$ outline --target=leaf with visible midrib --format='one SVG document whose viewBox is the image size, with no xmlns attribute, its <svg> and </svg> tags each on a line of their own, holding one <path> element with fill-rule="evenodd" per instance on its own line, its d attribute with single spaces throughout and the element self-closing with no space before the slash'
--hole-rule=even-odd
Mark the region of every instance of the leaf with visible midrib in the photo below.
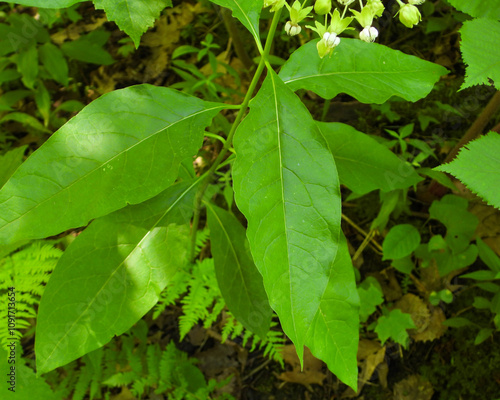
<svg viewBox="0 0 500 400">
<path fill-rule="evenodd" d="M 211 2 L 230 9 L 232 10 L 233 14 L 252 34 L 256 41 L 260 41 L 259 30 L 259 25 L 260 13 L 263 7 L 264 1 L 262 0 L 210 0 Z"/>
<path fill-rule="evenodd" d="M 238 220 L 230 213 L 210 203 L 206 203 L 211 247 L 217 279 L 219 284 L 220 290 L 229 309 L 244 326 L 264 339 L 269 329 L 272 315 L 262 281 L 262 276 L 256 268 L 249 251 L 245 230 Z"/>
<path fill-rule="evenodd" d="M 398 96 L 409 101 L 416 101 L 428 95 L 434 85 L 448 71 L 441 66 L 375 43 L 366 43 L 360 40 L 342 38 L 340 45 L 335 50 L 331 57 L 319 58 L 316 46 L 317 40 L 310 41 L 296 50 L 282 68 L 279 75 L 282 79 L 292 90 L 305 89 L 310 90 L 327 99 L 331 99 L 340 93 L 345 93 L 354 97 L 361 102 L 382 104 L 393 96 Z"/>
<path fill-rule="evenodd" d="M 69 7 L 77 3 L 82 2 L 86 0 L 16 0 L 15 3 L 21 5 L 30 7 L 53 8 L 64 8 Z"/>
<path fill-rule="evenodd" d="M 149 28 L 153 26 L 156 19 L 159 18 L 161 11 L 168 6 L 172 6 L 171 0 L 121 0 L 118 2 L 115 0 L 93 0 L 96 9 L 100 9 L 104 10 L 109 21 L 114 21 L 120 29 L 129 35 L 133 40 L 136 47 L 139 46 L 141 35 Z"/>
<path fill-rule="evenodd" d="M 124 333 L 156 304 L 162 291 L 176 272 L 186 264 L 189 239 L 188 223 L 192 212 L 196 183 L 182 182 L 171 187 L 144 203 L 127 207 L 92 222 L 87 229 L 77 237 L 64 253 L 49 280 L 40 304 L 37 322 L 36 340 L 37 370 L 39 374 L 64 365 L 105 344 L 115 336 Z"/>
<path fill-rule="evenodd" d="M 130 204 L 136 204 L 153 197 L 172 184 L 177 176 L 179 165 L 182 160 L 196 153 L 202 144 L 204 129 L 219 111 L 228 107 L 221 104 L 205 102 L 197 98 L 170 89 L 148 85 L 141 85 L 115 91 L 101 97 L 86 107 L 58 131 L 23 163 L 0 191 L 0 244 L 7 244 L 26 239 L 41 238 L 57 234 L 67 229 L 86 225 L 90 220 L 104 215 Z"/>
<path fill-rule="evenodd" d="M 497 20 L 500 19 L 500 0 L 489 0 L 485 1 L 477 0 L 447 0 L 450 4 L 459 10 L 468 14 L 474 17 L 488 18 Z"/>
<path fill-rule="evenodd" d="M 248 220 L 247 235 L 254 261 L 262 276 L 271 307 L 277 312 L 285 332 L 295 344 L 300 360 L 309 327 L 317 312 L 337 251 L 340 229 L 341 203 L 338 178 L 333 158 L 314 121 L 301 101 L 281 80 L 274 72 L 270 70 L 259 92 L 250 104 L 250 112 L 238 128 L 234 140 L 236 155 L 233 172 L 236 203 Z"/>
</svg>

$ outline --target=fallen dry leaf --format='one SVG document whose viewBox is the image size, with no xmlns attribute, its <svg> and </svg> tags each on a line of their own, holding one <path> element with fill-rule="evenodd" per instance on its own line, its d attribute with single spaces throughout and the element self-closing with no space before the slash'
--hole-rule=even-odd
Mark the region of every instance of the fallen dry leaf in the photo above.
<svg viewBox="0 0 500 400">
<path fill-rule="evenodd" d="M 379 272 L 371 273 L 366 275 L 375 277 L 380 284 L 383 292 L 385 300 L 388 302 L 394 301 L 402 297 L 402 291 L 397 279 L 393 268 L 387 268 Z"/>
<path fill-rule="evenodd" d="M 394 385 L 394 400 L 430 400 L 434 393 L 431 383 L 419 375 L 412 375 L 407 378 L 399 382 Z"/>
<path fill-rule="evenodd" d="M 284 372 L 279 375 L 278 378 L 286 382 L 303 384 L 312 392 L 311 384 L 317 384 L 322 385 L 326 376 L 323 372 L 324 363 L 318 359 L 314 357 L 307 347 L 304 348 L 304 355 L 303 359 L 304 363 L 304 367 L 301 372 L 300 362 L 297 355 L 296 350 L 294 345 L 285 345 L 282 351 L 282 355 L 285 362 L 291 366 L 294 370 Z"/>
<path fill-rule="evenodd" d="M 419 297 L 410 293 L 408 293 L 405 295 L 395 303 L 395 307 L 399 309 L 403 312 L 411 315 L 413 322 L 415 323 L 416 329 L 407 330 L 410 334 L 422 332 L 428 327 L 430 320 L 430 313 L 428 308 L 424 301 Z"/>
<path fill-rule="evenodd" d="M 410 332 L 411 337 L 416 341 L 431 341 L 439 338 L 445 334 L 447 327 L 442 324 L 446 319 L 444 313 L 440 307 L 431 307 L 431 312 L 430 316 L 429 323 L 426 329 L 421 332 L 413 334 Z"/>
</svg>

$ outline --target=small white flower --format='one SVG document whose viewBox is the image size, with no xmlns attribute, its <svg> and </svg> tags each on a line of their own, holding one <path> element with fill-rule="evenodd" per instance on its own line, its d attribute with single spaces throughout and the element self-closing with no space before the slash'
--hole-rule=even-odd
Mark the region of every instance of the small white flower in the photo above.
<svg viewBox="0 0 500 400">
<path fill-rule="evenodd" d="M 426 1 L 424 0 L 408 0 L 408 3 L 412 5 L 420 5 L 424 3 Z"/>
<path fill-rule="evenodd" d="M 367 27 L 366 27 L 361 31 L 359 35 L 360 39 L 366 42 L 374 42 L 375 40 L 378 36 L 378 31 L 375 27 L 369 26 Z"/>
<path fill-rule="evenodd" d="M 337 47 L 340 42 L 340 40 L 335 33 L 326 32 L 323 36 L 323 40 L 324 39 L 327 46 L 327 47 L 332 48 Z"/>
<path fill-rule="evenodd" d="M 342 5 L 347 6 L 354 2 L 354 0 L 338 0 L 338 2 Z"/>
<path fill-rule="evenodd" d="M 301 28 L 300 25 L 297 24 L 293 24 L 289 21 L 288 21 L 285 26 L 285 30 L 288 35 L 290 36 L 294 36 L 300 33 L 301 32 Z"/>
</svg>

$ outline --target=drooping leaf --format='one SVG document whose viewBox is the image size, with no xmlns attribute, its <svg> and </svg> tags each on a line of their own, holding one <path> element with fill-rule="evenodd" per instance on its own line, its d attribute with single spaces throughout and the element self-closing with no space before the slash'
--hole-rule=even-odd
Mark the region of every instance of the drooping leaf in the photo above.
<svg viewBox="0 0 500 400">
<path fill-rule="evenodd" d="M 500 89 L 500 70 L 498 66 L 500 63 L 500 49 L 497 45 L 497 38 L 500 37 L 500 22 L 495 20 L 483 19 L 477 19 L 464 22 L 463 26 L 460 30 L 461 36 L 461 50 L 464 62 L 467 64 L 465 80 L 461 88 L 467 88 L 476 85 L 490 85 L 491 83 L 498 89 Z M 500 18 L 499 13 L 496 18 Z"/>
<path fill-rule="evenodd" d="M 481 259 L 492 271 L 496 272 L 500 272 L 500 257 L 483 241 L 479 238 L 477 238 L 476 241 L 479 252 L 479 255 Z"/>
<path fill-rule="evenodd" d="M 114 60 L 110 53 L 106 51 L 103 47 L 110 35 L 110 32 L 100 31 L 94 31 L 86 35 L 80 37 L 73 41 L 68 41 L 62 44 L 61 49 L 67 57 L 79 61 L 101 65 L 108 65 L 113 64 Z"/>
<path fill-rule="evenodd" d="M 377 324 L 375 331 L 383 345 L 386 340 L 390 338 L 395 342 L 400 344 L 404 347 L 406 347 L 408 342 L 408 337 L 407 329 L 412 329 L 416 328 L 415 323 L 414 323 L 410 314 L 404 313 L 398 309 L 394 309 L 386 316 L 382 316 L 377 320 Z"/>
<path fill-rule="evenodd" d="M 264 288 L 261 275 L 255 266 L 251 256 L 245 230 L 236 218 L 228 212 L 210 203 L 206 203 L 208 215 L 208 223 L 210 231 L 211 247 L 219 287 L 227 306 L 236 318 L 240 322 L 248 329 L 261 337 L 265 338 L 270 326 L 272 312 Z"/>
<path fill-rule="evenodd" d="M 264 0 L 210 0 L 211 2 L 227 8 L 231 9 L 234 17 L 235 17 L 248 29 L 255 39 L 256 41 L 260 41 L 259 30 L 259 24 L 260 14 L 264 4 Z"/>
<path fill-rule="evenodd" d="M 188 222 L 191 216 L 196 183 L 182 182 L 169 188 L 157 196 L 141 204 L 129 206 L 92 222 L 86 230 L 77 237 L 64 253 L 50 278 L 41 301 L 37 320 L 36 347 L 38 373 L 45 373 L 102 346 L 114 337 L 126 331 L 155 305 L 161 292 L 176 272 L 186 264 L 189 238 Z"/>
<path fill-rule="evenodd" d="M 500 0 L 490 0 L 486 1 L 474 0 L 448 0 L 449 3 L 459 10 L 477 18 L 489 18 L 497 20 L 500 19 Z"/>
<path fill-rule="evenodd" d="M 486 135 L 465 145 L 454 160 L 450 164 L 441 165 L 435 169 L 450 173 L 460 180 L 471 190 L 483 198 L 486 202 L 495 207 L 500 209 L 500 138 L 500 134 L 492 131 Z"/>
<path fill-rule="evenodd" d="M 331 57 L 319 58 L 316 46 L 317 40 L 313 40 L 302 46 L 292 54 L 281 70 L 280 77 L 292 90 L 303 89 L 311 90 L 325 99 L 330 99 L 341 93 L 346 93 L 354 97 L 361 102 L 382 104 L 393 96 L 398 96 L 409 101 L 416 101 L 428 95 L 439 78 L 447 73 L 446 69 L 439 65 L 431 63 L 375 43 L 366 43 L 357 39 L 342 39 L 341 44 L 337 47 Z"/>
<path fill-rule="evenodd" d="M 28 88 L 33 89 L 39 71 L 38 66 L 38 53 L 35 42 L 30 46 L 23 49 L 18 53 L 17 64 L 17 68 L 19 73 L 21 73 L 22 77 L 23 84 Z"/>
<path fill-rule="evenodd" d="M 113 21 L 117 24 L 119 28 L 130 36 L 134 42 L 135 46 L 138 47 L 140 42 L 140 38 L 147 29 L 153 26 L 156 19 L 159 18 L 161 11 L 165 8 L 172 5 L 171 0 L 122 0 L 118 1 L 114 0 L 93 0 L 96 9 L 101 9 L 105 11 L 108 20 Z"/>
<path fill-rule="evenodd" d="M 84 1 L 85 0 L 16 0 L 15 3 L 21 5 L 30 7 L 53 8 L 64 8 L 69 7 L 77 3 Z"/>
<path fill-rule="evenodd" d="M 58 131 L 24 162 L 0 191 L 0 244 L 12 243 L 19 240 L 51 236 L 71 228 L 86 225 L 90 219 L 99 217 L 130 204 L 139 203 L 154 196 L 172 184 L 176 178 L 180 161 L 196 153 L 202 143 L 204 129 L 224 105 L 205 102 L 196 98 L 170 89 L 145 85 L 140 85 L 109 93 L 92 102 Z"/>
<path fill-rule="evenodd" d="M 331 269 L 327 287 L 321 299 L 319 308 L 309 330 L 306 345 L 316 357 L 324 361 L 330 370 L 343 382 L 350 386 L 356 391 L 358 371 L 357 366 L 357 356 L 359 333 L 359 298 L 356 288 L 354 273 L 345 237 L 341 233 L 341 238 L 335 262 Z"/>
<path fill-rule="evenodd" d="M 345 185 L 357 194 L 364 194 L 377 189 L 388 191 L 410 187 L 422 180 L 417 174 L 412 166 L 401 160 L 391 151 L 366 134 L 360 132 L 348 125 L 340 123 L 327 123 L 317 122 L 318 127 L 325 138 L 334 157 L 341 183 Z"/>
<path fill-rule="evenodd" d="M 391 228 L 384 240 L 383 245 L 383 260 L 394 259 L 400 259 L 409 256 L 420 244 L 420 235 L 417 229 L 413 225 L 407 224 L 400 224 Z"/>
<path fill-rule="evenodd" d="M 270 71 L 257 95 L 250 104 L 250 112 L 238 128 L 234 140 L 236 155 L 233 171 L 233 178 L 236 203 L 248 220 L 247 235 L 255 264 L 263 276 L 264 284 L 271 306 L 277 313 L 285 332 L 295 344 L 300 360 L 309 327 L 315 317 L 328 282 L 332 266 L 337 252 L 340 229 L 340 198 L 338 178 L 333 157 L 311 116 L 301 101 L 281 80 L 274 72 Z"/>
</svg>

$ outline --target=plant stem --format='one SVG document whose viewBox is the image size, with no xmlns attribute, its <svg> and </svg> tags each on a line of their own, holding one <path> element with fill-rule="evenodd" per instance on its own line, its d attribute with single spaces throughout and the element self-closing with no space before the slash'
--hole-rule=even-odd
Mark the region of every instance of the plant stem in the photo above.
<svg viewBox="0 0 500 400">
<path fill-rule="evenodd" d="M 206 177 L 197 193 L 195 203 L 195 207 L 191 232 L 191 244 L 190 259 L 194 261 L 196 238 L 198 228 L 201 210 L 201 204 L 206 190 L 210 182 L 207 178 L 212 176 L 220 164 L 231 147 L 234 135 L 247 109 L 256 87 L 259 81 L 265 66 L 272 68 L 267 60 L 270 51 L 276 29 L 280 19 L 281 9 L 274 13 L 273 18 L 264 49 L 257 68 L 238 113 L 232 125 L 225 143 L 218 156 L 211 166 L 209 170 L 205 173 Z"/>
</svg>

